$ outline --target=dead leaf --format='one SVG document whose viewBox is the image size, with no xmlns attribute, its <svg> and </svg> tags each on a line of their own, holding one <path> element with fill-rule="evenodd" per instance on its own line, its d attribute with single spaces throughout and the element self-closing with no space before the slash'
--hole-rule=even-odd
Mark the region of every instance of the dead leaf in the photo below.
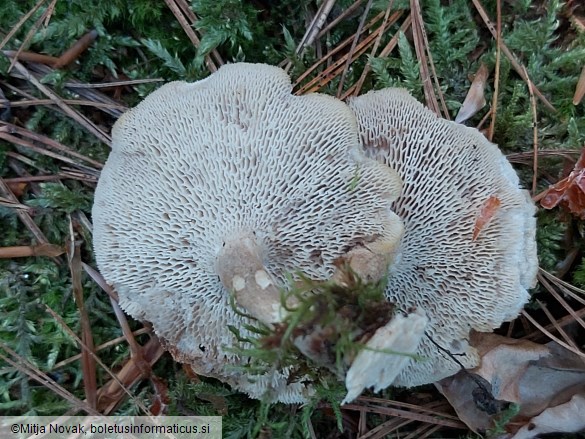
<svg viewBox="0 0 585 439">
<path fill-rule="evenodd" d="M 462 371 L 453 376 L 444 379 L 439 381 L 435 384 L 439 391 L 443 394 L 454 409 L 460 420 L 464 422 L 471 430 L 477 434 L 482 434 L 489 430 L 493 425 L 492 416 L 485 411 L 481 405 L 476 403 L 477 398 L 474 394 L 479 387 L 476 381 L 470 377 L 470 373 L 466 371 Z M 491 389 L 491 385 L 480 377 L 477 377 L 489 391 Z"/>
<path fill-rule="evenodd" d="M 559 432 L 560 428 L 566 433 L 575 433 L 585 429 L 585 397 L 581 395 L 575 395 L 571 400 L 566 403 L 546 410 L 538 416 L 534 417 L 529 423 L 521 428 L 512 439 L 530 439 L 542 434 Z"/>
<path fill-rule="evenodd" d="M 513 438 L 532 438 L 543 432 L 571 432 L 583 422 L 583 415 L 577 416 L 576 408 L 581 407 L 581 398 L 585 398 L 585 364 L 574 354 L 554 343 L 543 345 L 524 340 L 511 339 L 493 334 L 472 333 L 471 344 L 478 349 L 481 359 L 480 366 L 469 371 L 462 371 L 435 384 L 453 406 L 461 420 L 472 430 L 481 434 L 494 427 L 496 421 L 500 415 L 501 409 L 491 415 L 478 399 L 480 384 L 491 393 L 492 401 L 504 408 L 504 401 L 516 403 L 520 405 L 520 411 L 507 426 L 509 433 L 505 438 L 511 438 L 514 433 L 529 434 Z M 560 419 L 566 418 L 567 422 L 558 422 L 548 425 L 549 411 Z M 537 433 L 533 433 L 532 424 L 541 426 Z M 576 403 L 566 405 L 575 399 Z"/>
<path fill-rule="evenodd" d="M 490 347 L 489 351 L 482 353 L 480 349 L 481 361 L 480 366 L 474 370 L 474 373 L 484 378 L 487 382 L 493 383 L 492 392 L 497 399 L 518 403 L 522 401 L 521 394 L 520 383 L 523 376 L 527 371 L 529 363 L 540 359 L 549 355 L 548 349 L 544 346 L 531 342 L 497 337 L 498 344 Z M 482 339 L 487 343 L 493 343 L 492 334 Z"/>
<path fill-rule="evenodd" d="M 545 209 L 551 209 L 559 205 L 563 206 L 578 217 L 585 220 L 585 148 L 583 148 L 581 155 L 572 172 L 565 178 L 561 180 L 554 185 L 550 186 L 543 194 L 540 203 Z"/>
<path fill-rule="evenodd" d="M 127 394 L 127 389 L 130 388 L 144 377 L 143 370 L 138 363 L 139 359 L 131 357 L 124 365 L 117 374 L 117 380 L 113 379 L 109 381 L 98 390 L 98 409 L 100 413 L 109 414 L 121 403 L 123 399 Z M 149 368 L 157 362 L 164 352 L 164 350 L 157 337 L 152 336 L 150 340 L 145 345 L 141 347 L 144 361 L 145 360 Z"/>
<path fill-rule="evenodd" d="M 482 62 L 473 80 L 467 95 L 455 119 L 455 122 L 462 123 L 473 116 L 486 105 L 484 93 L 486 83 L 489 73 L 487 66 Z"/>
<path fill-rule="evenodd" d="M 27 183 L 22 182 L 18 182 L 14 183 L 7 182 L 7 184 L 10 189 L 17 198 L 19 198 L 24 194 L 27 187 Z"/>
<path fill-rule="evenodd" d="M 474 227 L 473 235 L 472 240 L 475 241 L 478 237 L 481 231 L 487 224 L 495 214 L 499 208 L 501 204 L 500 200 L 495 196 L 490 196 L 484 203 L 476 220 Z"/>
</svg>

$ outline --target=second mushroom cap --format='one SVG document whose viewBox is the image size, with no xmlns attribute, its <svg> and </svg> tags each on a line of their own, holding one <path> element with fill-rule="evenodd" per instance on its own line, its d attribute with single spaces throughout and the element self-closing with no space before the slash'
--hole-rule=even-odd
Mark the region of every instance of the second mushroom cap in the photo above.
<svg viewBox="0 0 585 439">
<path fill-rule="evenodd" d="M 489 332 L 517 316 L 529 298 L 527 290 L 535 285 L 538 266 L 535 236 L 535 207 L 527 191 L 520 189 L 518 176 L 503 154 L 478 131 L 440 118 L 401 89 L 383 89 L 352 99 L 349 104 L 358 121 L 362 146 L 368 155 L 398 172 L 403 181 L 403 190 L 391 207 L 404 221 L 405 233 L 396 258 L 390 269 L 386 296 L 404 310 L 411 307 L 424 309 L 430 321 L 417 353 L 428 360 L 419 362 L 410 361 L 393 384 L 409 387 L 433 382 L 457 372 L 462 365 L 469 368 L 478 364 L 477 352 L 468 342 L 470 330 Z"/>
</svg>

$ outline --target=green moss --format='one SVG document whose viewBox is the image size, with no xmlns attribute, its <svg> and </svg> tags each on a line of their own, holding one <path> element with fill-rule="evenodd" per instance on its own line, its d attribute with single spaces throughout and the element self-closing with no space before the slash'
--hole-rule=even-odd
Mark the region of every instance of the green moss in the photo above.
<svg viewBox="0 0 585 439">
<path fill-rule="evenodd" d="M 42 81 L 55 87 L 63 98 L 76 99 L 63 85 L 71 79 L 92 83 L 128 77 L 132 79 L 157 78 L 197 80 L 209 75 L 201 56 L 215 48 L 226 62 L 242 61 L 278 64 L 287 57 L 292 63 L 290 73 L 294 80 L 318 59 L 313 45 L 296 55 L 296 47 L 306 30 L 306 17 L 312 17 L 320 3 L 308 0 L 257 1 L 229 0 L 198 0 L 188 3 L 200 18 L 195 27 L 203 32 L 202 46 L 197 50 L 164 2 L 145 0 L 59 0 L 47 26 L 40 26 L 27 50 L 58 56 L 90 29 L 96 29 L 100 37 L 70 66 L 44 77 Z M 167 355 L 155 371 L 168 382 L 172 413 L 217 414 L 222 408 L 202 396 L 221 397 L 227 411 L 223 418 L 226 437 L 250 437 L 261 430 L 270 431 L 274 437 L 307 437 L 309 419 L 320 433 L 340 428 L 338 402 L 344 389 L 338 378 L 346 367 L 344 356 L 359 348 L 347 334 L 347 321 L 336 319 L 342 306 L 327 285 L 308 285 L 321 290 L 322 297 L 310 294 L 306 284 L 301 296 L 306 306 L 292 313 L 273 349 L 266 350 L 268 340 L 278 334 L 256 327 L 256 337 L 239 334 L 258 371 L 273 359 L 283 364 L 300 358 L 290 337 L 296 331 L 306 331 L 325 298 L 335 304 L 320 317 L 319 325 L 333 326 L 339 335 L 324 364 L 311 360 L 301 368 L 318 380 L 316 399 L 301 410 L 253 401 L 212 379 L 192 384 Z M 503 2 L 503 37 L 540 90 L 557 109 L 555 113 L 537 101 L 539 144 L 540 149 L 577 149 L 585 142 L 585 106 L 571 103 L 585 56 L 585 37 L 562 27 L 564 8 L 558 0 L 547 1 L 546 13 L 538 1 Z M 68 390 L 83 398 L 82 375 L 79 361 L 52 372 L 51 368 L 58 362 L 78 353 L 79 348 L 44 310 L 45 303 L 58 312 L 72 329 L 79 332 L 79 314 L 72 299 L 69 266 L 47 258 L 0 260 L 0 339 L 43 370 L 51 371 Z M 479 20 L 471 2 L 431 0 L 420 2 L 436 71 L 452 117 L 468 91 L 471 77 L 483 61 L 492 69 L 486 92 L 487 106 L 467 123 L 474 126 L 486 115 L 492 99 L 495 43 Z M 528 87 L 502 55 L 495 141 L 507 152 L 529 152 L 533 146 L 532 111 Z M 88 185 L 64 179 L 63 184 L 49 183 L 40 186 L 40 197 L 26 191 L 20 201 L 35 207 L 32 217 L 52 244 L 65 244 L 69 234 L 69 217 L 79 211 L 90 214 L 93 189 Z M 104 161 L 110 149 L 52 106 L 33 106 L 12 109 L 13 122 L 56 140 L 89 157 Z M 64 413 L 68 404 L 47 389 L 0 362 L 0 410 L 4 413 Z M 371 58 L 372 74 L 366 79 L 362 91 L 391 86 L 407 87 L 418 99 L 423 99 L 420 71 L 410 33 L 399 36 L 398 47 L 388 58 Z M 539 213 L 537 235 L 541 265 L 551 271 L 566 254 L 563 241 L 568 222 L 554 210 Z M 96 344 L 121 335 L 105 294 L 90 279 L 83 277 L 83 287 Z M 24 165 L 30 174 L 59 172 L 64 164 L 3 141 L 0 145 L 0 177 L 15 177 L 8 151 L 28 156 L 35 166 Z M 34 244 L 33 237 L 13 210 L 0 205 L 0 246 Z M 38 0 L 4 0 L 0 17 L 2 38 Z M 364 5 L 320 40 L 324 53 L 355 33 Z M 120 98 L 131 107 L 161 84 L 157 83 L 123 88 Z M 7 75 L 8 60 L 0 56 L 0 71 L 7 82 L 38 98 L 46 98 L 33 87 Z M 129 356 L 126 344 L 99 352 L 106 364 L 119 365 Z M 42 6 L 5 47 L 17 50 L 33 24 L 47 8 Z M 91 107 L 78 107 L 85 116 L 108 131 L 114 119 Z M 348 70 L 344 89 L 357 80 L 369 59 L 363 55 Z M 555 178 L 564 165 L 557 159 L 540 158 L 540 167 Z M 92 262 L 91 237 L 80 232 L 84 262 Z M 318 399 L 328 400 L 338 417 L 328 417 L 316 408 Z M 575 284 L 585 286 L 585 263 L 581 262 L 573 272 Z M 367 19 L 386 9 L 388 1 L 375 1 Z M 152 392 L 144 385 L 135 390 L 148 406 Z M 338 0 L 331 16 L 335 17 L 354 1 Z M 119 408 L 119 413 L 136 413 L 137 407 L 129 400 Z M 525 188 L 531 185 L 531 172 L 527 166 L 520 172 Z M 321 92 L 336 94 L 340 78 L 335 78 Z M 492 19 L 496 17 L 495 0 L 482 1 Z M 402 18 L 381 40 L 382 48 L 397 30 Z M 3 86 L 7 99 L 16 100 L 21 97 Z M 396 1 L 394 7 L 408 10 L 408 0 Z M 550 182 L 542 177 L 537 188 L 544 189 Z M 99 370 L 99 383 L 109 379 Z M 119 97 L 106 89 L 108 96 Z"/>
<path fill-rule="evenodd" d="M 343 380 L 349 364 L 366 342 L 360 341 L 368 338 L 380 327 L 385 325 L 393 316 L 393 305 L 388 302 L 384 295 L 384 282 L 369 284 L 363 282 L 346 266 L 343 277 L 346 281 L 343 287 L 334 282 L 315 282 L 299 274 L 299 281 L 289 283 L 295 286 L 283 296 L 282 303 L 288 312 L 283 322 L 270 327 L 258 322 L 254 325 L 246 325 L 245 329 L 252 335 L 245 335 L 237 328 L 229 328 L 243 345 L 236 349 L 236 353 L 251 358 L 244 368 L 246 372 L 252 374 L 263 374 L 275 369 L 293 367 L 293 375 L 300 377 L 306 376 L 312 382 L 334 379 Z"/>
<path fill-rule="evenodd" d="M 559 221 L 555 212 L 547 211 L 541 211 L 538 216 L 538 223 L 536 236 L 537 240 L 540 266 L 549 271 L 554 271 L 556 264 L 562 259 L 563 251 L 562 243 L 567 229 L 567 224 L 563 221 Z"/>
<path fill-rule="evenodd" d="M 582 289 L 585 289 L 585 258 L 582 258 L 580 263 L 574 273 L 573 278 L 575 285 Z"/>
</svg>

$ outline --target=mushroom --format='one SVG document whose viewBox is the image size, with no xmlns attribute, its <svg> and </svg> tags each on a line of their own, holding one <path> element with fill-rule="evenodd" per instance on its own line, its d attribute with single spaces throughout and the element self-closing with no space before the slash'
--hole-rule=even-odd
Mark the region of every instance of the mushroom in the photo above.
<svg viewBox="0 0 585 439">
<path fill-rule="evenodd" d="M 293 378 L 291 368 L 251 377 L 235 367 L 248 361 L 230 350 L 237 341 L 229 326 L 237 328 L 244 337 L 252 334 L 244 326 L 253 322 L 245 313 L 268 324 L 281 320 L 280 291 L 286 287 L 286 275 L 300 271 L 316 281 L 330 279 L 335 273 L 334 261 L 343 256 L 360 276 L 371 280 L 385 276 L 403 231 L 402 223 L 389 207 L 400 191 L 401 181 L 393 170 L 366 157 L 360 148 L 355 117 L 346 105 L 331 97 L 315 94 L 300 97 L 292 96 L 290 79 L 280 68 L 243 63 L 224 66 L 208 78 L 194 83 L 174 82 L 165 85 L 119 119 L 113 129 L 113 145 L 96 190 L 93 211 L 95 256 L 102 275 L 118 291 L 121 308 L 136 318 L 152 322 L 155 331 L 176 360 L 189 363 L 197 373 L 218 378 L 260 399 L 268 390 L 275 401 L 294 402 L 305 401 L 311 390 L 302 376 Z M 240 312 L 229 306 L 232 292 Z"/>
<path fill-rule="evenodd" d="M 350 100 L 349 105 L 357 118 L 362 146 L 369 156 L 397 171 L 403 181 L 403 189 L 397 200 L 392 203 L 392 209 L 404 222 L 405 232 L 394 262 L 390 268 L 386 297 L 402 309 L 419 308 L 425 310 L 429 321 L 417 352 L 425 361 L 416 362 L 411 359 L 394 381 L 393 385 L 409 387 L 433 382 L 458 372 L 461 363 L 466 369 L 476 366 L 479 360 L 477 352 L 468 342 L 469 330 L 489 332 L 517 316 L 529 297 L 527 290 L 535 285 L 538 265 L 535 240 L 535 207 L 527 191 L 520 189 L 518 176 L 498 148 L 476 130 L 441 119 L 401 89 L 387 89 L 368 93 Z"/>
</svg>

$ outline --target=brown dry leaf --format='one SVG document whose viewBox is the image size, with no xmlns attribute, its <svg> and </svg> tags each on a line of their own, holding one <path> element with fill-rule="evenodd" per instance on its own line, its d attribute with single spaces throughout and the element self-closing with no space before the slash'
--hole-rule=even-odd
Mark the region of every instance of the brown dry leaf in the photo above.
<svg viewBox="0 0 585 439">
<path fill-rule="evenodd" d="M 141 347 L 142 353 L 142 358 L 131 357 L 124 365 L 117 374 L 116 378 L 109 381 L 98 390 L 98 412 L 108 415 L 114 410 L 127 394 L 128 390 L 144 377 L 143 369 L 152 367 L 159 359 L 163 355 L 164 351 L 157 337 L 153 336 L 145 345 Z M 141 359 L 147 362 L 144 367 L 139 363 Z"/>
<path fill-rule="evenodd" d="M 10 189 L 16 197 L 20 198 L 24 193 L 26 189 L 27 185 L 28 184 L 23 182 L 13 183 L 7 182 L 7 184 Z"/>
<path fill-rule="evenodd" d="M 486 65 L 482 63 L 475 75 L 467 95 L 454 121 L 461 124 L 473 116 L 486 105 L 486 99 L 485 101 L 484 91 L 487 79 L 489 76 L 489 71 Z"/>
<path fill-rule="evenodd" d="M 472 333 L 471 344 L 477 348 L 481 358 L 480 366 L 470 371 L 464 371 L 438 382 L 437 386 L 453 406 L 461 420 L 476 433 L 483 433 L 494 427 L 505 401 L 519 404 L 520 410 L 507 426 L 509 434 L 506 438 L 511 438 L 513 434 L 525 431 L 527 435 L 517 437 L 531 438 L 542 432 L 534 433 L 530 428 L 531 423 L 539 422 L 543 429 L 553 428 L 546 423 L 551 413 L 560 418 L 568 418 L 567 422 L 557 422 L 553 424 L 556 429 L 547 431 L 565 432 L 572 431 L 583 422 L 581 417 L 574 418 L 575 409 L 582 403 L 580 398 L 585 397 L 585 366 L 578 356 L 553 343 L 542 345 L 528 341 L 511 339 L 494 334 Z M 478 383 L 483 383 L 484 388 L 491 391 L 492 395 L 484 395 Z M 575 404 L 566 404 L 574 398 Z M 489 408 L 496 408 L 490 412 Z"/>
<path fill-rule="evenodd" d="M 500 200 L 495 196 L 490 196 L 484 203 L 475 222 L 472 239 L 474 241 L 476 241 L 481 231 L 489 222 L 494 215 L 495 215 L 501 204 Z"/>
<path fill-rule="evenodd" d="M 460 420 L 464 422 L 472 431 L 478 434 L 482 434 L 489 430 L 493 425 L 492 416 L 485 412 L 483 406 L 474 392 L 480 389 L 476 381 L 474 381 L 468 372 L 462 371 L 453 376 L 445 378 L 435 383 L 439 391 L 443 394 L 454 409 Z M 489 388 L 489 383 L 477 377 L 481 383 Z"/>
<path fill-rule="evenodd" d="M 546 209 L 551 209 L 559 205 L 563 206 L 578 217 L 585 220 L 585 148 L 583 148 L 581 155 L 572 172 L 565 178 L 550 187 L 544 193 L 540 201 L 541 205 Z"/>
</svg>

